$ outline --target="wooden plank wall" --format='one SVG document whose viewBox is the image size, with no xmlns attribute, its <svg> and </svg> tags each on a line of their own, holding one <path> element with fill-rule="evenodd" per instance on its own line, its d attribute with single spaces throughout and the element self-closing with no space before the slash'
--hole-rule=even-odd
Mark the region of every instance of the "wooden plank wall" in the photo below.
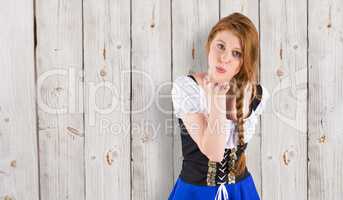
<svg viewBox="0 0 343 200">
<path fill-rule="evenodd" d="M 168 195 L 169 191 L 173 184 L 173 153 L 171 132 L 173 130 L 168 128 L 167 122 L 172 118 L 170 99 L 163 97 L 170 93 L 171 87 L 170 83 L 171 71 L 171 13 L 169 1 L 157 1 L 149 0 L 145 1 L 137 0 L 133 0 L 132 3 L 132 61 L 132 120 L 132 199 L 165 199 Z"/>
<path fill-rule="evenodd" d="M 271 97 L 247 150 L 248 167 L 252 174 L 261 199 L 272 200 L 300 199 L 311 200 L 339 200 L 343 195 L 342 163 L 340 156 L 343 152 L 343 127 L 341 117 L 343 113 L 343 62 L 341 54 L 343 47 L 343 3 L 339 0 L 289 0 L 285 1 L 257 0 L 206 1 L 202 0 L 139 1 L 51 0 L 13 0 L 0 2 L 0 119 L 0 200 L 19 199 L 46 200 L 73 199 L 77 200 L 96 199 L 102 200 L 117 199 L 158 200 L 167 198 L 180 172 L 182 161 L 180 134 L 173 112 L 170 94 L 172 83 L 178 76 L 208 69 L 204 45 L 211 27 L 221 18 L 233 12 L 242 12 L 252 19 L 260 33 L 260 53 L 259 80 L 269 90 Z"/>
<path fill-rule="evenodd" d="M 308 200 L 321 199 L 342 199 L 343 194 L 342 185 L 342 170 L 343 162 L 341 158 L 343 151 L 343 122 L 342 118 L 343 112 L 343 59 L 342 55 L 343 47 L 343 2 L 334 0 L 326 1 L 313 0 L 309 2 L 308 8 L 309 12 L 308 36 L 309 42 L 308 66 L 309 96 L 308 106 L 309 110 L 308 127 L 309 125 L 308 156 L 309 161 L 308 172 L 308 177 L 309 181 L 308 190 Z"/>
<path fill-rule="evenodd" d="M 131 161 L 130 154 L 130 44 L 130 1 L 102 1 L 90 0 L 83 2 L 84 36 L 84 89 L 85 93 L 84 97 L 85 107 L 85 153 L 85 199 L 130 199 L 131 184 L 130 165 Z"/>
<path fill-rule="evenodd" d="M 84 127 L 82 102 L 75 101 L 76 94 L 75 87 L 76 78 L 74 74 L 82 70 L 83 66 L 82 15 L 82 1 L 50 1 L 40 0 L 35 2 L 36 36 L 37 36 L 36 57 L 37 88 L 38 116 L 38 133 L 39 155 L 40 194 L 42 199 L 58 200 L 61 199 L 83 199 L 85 191 L 84 160 Z"/>
<path fill-rule="evenodd" d="M 0 34 L 0 81 L 1 79 L 0 88 L 0 199 L 39 199 L 39 184 L 38 167 L 37 128 L 36 103 L 35 98 L 36 94 L 35 89 L 35 83 L 34 34 L 33 3 L 25 0 L 15 0 L 13 1 L 1 1 L 0 12 L 0 25 L 1 29 Z"/>
<path fill-rule="evenodd" d="M 307 103 L 307 15 L 307 2 L 303 0 L 298 1 L 292 0 L 278 2 L 271 0 L 261 1 L 260 8 L 261 64 L 261 83 L 267 87 L 271 94 L 271 100 L 262 117 L 261 163 L 262 175 L 262 195 L 264 199 L 307 199 Z"/>
</svg>

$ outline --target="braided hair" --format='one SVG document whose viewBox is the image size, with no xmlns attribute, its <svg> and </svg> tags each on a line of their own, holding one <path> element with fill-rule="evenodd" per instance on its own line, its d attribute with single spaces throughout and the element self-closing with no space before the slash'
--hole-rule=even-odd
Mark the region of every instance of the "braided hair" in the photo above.
<svg viewBox="0 0 343 200">
<path fill-rule="evenodd" d="M 243 113 L 245 94 L 245 89 L 248 87 L 247 83 L 242 83 L 238 82 L 237 85 L 237 90 L 235 94 L 236 98 L 236 119 L 237 117 L 236 126 L 236 130 L 238 137 L 238 149 L 242 148 L 243 147 L 245 143 L 244 132 L 244 111 Z M 237 174 L 241 174 L 244 172 L 246 165 L 246 159 L 245 154 L 246 153 L 242 152 L 238 160 L 235 164 L 234 173 Z M 252 97 L 254 97 L 256 92 L 256 88 L 254 85 L 252 88 Z"/>
</svg>

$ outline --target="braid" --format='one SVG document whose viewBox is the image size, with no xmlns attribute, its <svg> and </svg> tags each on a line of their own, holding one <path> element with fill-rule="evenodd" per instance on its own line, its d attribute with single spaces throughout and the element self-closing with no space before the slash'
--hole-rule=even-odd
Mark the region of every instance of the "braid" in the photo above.
<svg viewBox="0 0 343 200">
<path fill-rule="evenodd" d="M 238 148 L 243 145 L 245 144 L 244 139 L 244 115 L 243 111 L 244 103 L 244 91 L 246 84 L 241 81 L 237 81 L 236 104 L 237 118 L 237 122 L 236 127 L 237 125 L 238 141 Z M 242 152 L 239 158 L 236 162 L 235 165 L 234 172 L 236 175 L 240 175 L 244 172 L 246 165 L 246 159 L 245 154 L 246 153 Z"/>
<path fill-rule="evenodd" d="M 244 145 L 244 128 L 243 124 L 244 124 L 243 120 L 243 116 L 244 98 L 244 90 L 242 86 L 238 83 L 238 88 L 236 101 L 237 119 L 237 128 L 239 143 L 239 145 Z"/>
</svg>

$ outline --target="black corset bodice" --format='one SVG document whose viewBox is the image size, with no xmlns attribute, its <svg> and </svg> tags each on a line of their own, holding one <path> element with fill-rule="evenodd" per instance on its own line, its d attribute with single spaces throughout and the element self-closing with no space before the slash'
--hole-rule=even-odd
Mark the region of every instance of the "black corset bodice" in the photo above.
<svg viewBox="0 0 343 200">
<path fill-rule="evenodd" d="M 186 182 L 198 185 L 218 185 L 222 183 L 239 181 L 240 179 L 244 178 L 249 175 L 249 171 L 246 169 L 242 175 L 233 177 L 230 176 L 230 168 L 233 168 L 234 160 L 238 160 L 241 155 L 245 150 L 247 146 L 247 142 L 242 146 L 237 146 L 237 150 L 233 149 L 225 149 L 225 153 L 222 162 L 214 162 L 209 160 L 200 150 L 197 145 L 188 133 L 181 119 L 179 119 L 179 123 L 181 130 L 182 151 L 183 157 L 182 169 L 179 177 L 186 181 Z"/>
<path fill-rule="evenodd" d="M 180 127 L 183 159 L 182 168 L 179 178 L 180 178 L 189 183 L 197 185 L 209 185 L 213 186 L 222 184 L 223 183 L 235 183 L 251 174 L 246 167 L 244 173 L 237 175 L 232 174 L 233 165 L 240 157 L 247 147 L 248 143 L 246 143 L 243 145 L 237 145 L 236 148 L 230 149 L 225 149 L 223 160 L 219 162 L 210 161 L 200 150 L 197 145 L 191 137 L 188 132 L 182 120 L 183 119 L 178 118 L 178 122 Z M 260 101 L 260 98 L 262 94 L 262 88 L 258 84 L 257 89 L 257 98 L 253 99 L 252 103 L 250 108 L 254 110 L 256 109 Z M 196 80 L 190 74 L 189 76 L 196 82 Z"/>
</svg>

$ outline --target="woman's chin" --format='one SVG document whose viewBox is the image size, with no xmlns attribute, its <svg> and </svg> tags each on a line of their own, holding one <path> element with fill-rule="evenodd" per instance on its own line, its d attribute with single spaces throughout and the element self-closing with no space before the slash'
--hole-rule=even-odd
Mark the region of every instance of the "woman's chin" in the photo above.
<svg viewBox="0 0 343 200">
<path fill-rule="evenodd" d="M 228 81 L 227 77 L 229 76 L 225 73 L 215 73 L 217 72 L 213 73 L 210 75 L 210 79 L 216 82 L 221 82 L 219 83 L 223 82 L 227 82 Z"/>
</svg>

